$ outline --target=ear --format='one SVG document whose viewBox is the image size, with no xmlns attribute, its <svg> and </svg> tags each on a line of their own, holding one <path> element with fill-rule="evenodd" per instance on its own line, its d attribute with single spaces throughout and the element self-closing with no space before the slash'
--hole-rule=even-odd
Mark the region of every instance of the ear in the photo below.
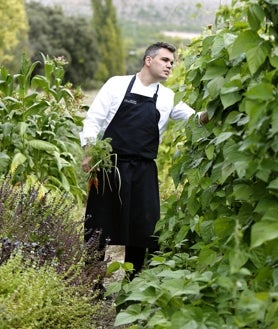
<svg viewBox="0 0 278 329">
<path fill-rule="evenodd" d="M 145 65 L 149 67 L 151 63 L 152 59 L 151 56 L 147 56 L 145 59 Z"/>
</svg>

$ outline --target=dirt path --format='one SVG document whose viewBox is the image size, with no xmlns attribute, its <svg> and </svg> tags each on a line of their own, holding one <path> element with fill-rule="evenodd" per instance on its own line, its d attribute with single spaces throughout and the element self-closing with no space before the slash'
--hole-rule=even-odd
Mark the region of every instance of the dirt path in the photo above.
<svg viewBox="0 0 278 329">
<path fill-rule="evenodd" d="M 106 298 L 100 302 L 101 307 L 98 313 L 94 318 L 94 322 L 96 326 L 96 329 L 112 329 L 116 328 L 119 329 L 123 329 L 127 327 L 123 326 L 119 326 L 115 327 L 114 325 L 116 314 L 116 310 L 114 300 L 110 298 Z M 105 258 L 109 258 L 108 264 L 116 261 L 120 262 L 124 262 L 124 246 L 107 246 Z M 104 279 L 104 284 L 106 287 L 111 283 L 117 281 L 121 281 L 125 274 L 123 270 L 118 270 L 110 277 Z"/>
</svg>

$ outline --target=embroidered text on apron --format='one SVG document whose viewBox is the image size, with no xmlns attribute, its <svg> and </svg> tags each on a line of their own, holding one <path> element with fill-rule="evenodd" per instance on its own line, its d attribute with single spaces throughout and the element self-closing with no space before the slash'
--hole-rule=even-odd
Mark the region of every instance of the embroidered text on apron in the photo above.
<svg viewBox="0 0 278 329">
<path fill-rule="evenodd" d="M 111 137 L 113 151 L 118 155 L 117 166 L 120 173 L 120 180 L 114 171 L 108 176 L 109 184 L 106 176 L 99 172 L 99 193 L 92 187 L 89 194 L 89 199 L 87 204 L 85 228 L 89 237 L 94 230 L 102 230 L 101 241 L 103 245 L 106 238 L 110 239 L 110 244 L 115 244 L 148 247 L 153 247 L 153 240 L 151 236 L 160 214 L 157 174 L 157 167 L 153 160 L 157 155 L 159 140 L 158 122 L 160 115 L 156 108 L 157 90 L 153 97 L 149 97 L 130 93 L 136 77 L 134 76 L 129 85 L 124 98 L 118 110 L 106 130 L 102 138 Z M 119 196 L 119 185 L 120 187 L 120 199 Z"/>
</svg>

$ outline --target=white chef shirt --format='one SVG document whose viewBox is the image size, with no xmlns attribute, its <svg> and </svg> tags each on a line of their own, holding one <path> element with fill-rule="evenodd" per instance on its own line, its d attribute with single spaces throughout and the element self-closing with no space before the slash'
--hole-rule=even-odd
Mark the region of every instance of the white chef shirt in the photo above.
<svg viewBox="0 0 278 329">
<path fill-rule="evenodd" d="M 84 146 L 89 142 L 94 142 L 99 134 L 103 134 L 117 111 L 124 97 L 129 84 L 133 75 L 128 75 L 124 76 L 115 76 L 109 79 L 102 87 L 91 105 L 83 122 L 83 130 L 80 134 L 81 145 Z M 159 128 L 160 139 L 163 132 L 166 129 L 169 118 L 176 120 L 182 119 L 187 120 L 195 111 L 185 103 L 181 102 L 174 106 L 174 92 L 160 83 L 155 83 L 148 86 L 144 86 L 139 79 L 138 73 L 132 88 L 131 93 L 139 94 L 144 96 L 153 97 L 157 89 L 157 85 L 159 84 L 158 95 L 156 105 L 157 109 L 160 113 Z"/>
</svg>

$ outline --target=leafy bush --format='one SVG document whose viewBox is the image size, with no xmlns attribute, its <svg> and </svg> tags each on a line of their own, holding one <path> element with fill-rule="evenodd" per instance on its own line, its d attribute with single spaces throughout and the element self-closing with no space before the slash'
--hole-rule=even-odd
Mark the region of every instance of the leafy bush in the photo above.
<svg viewBox="0 0 278 329">
<path fill-rule="evenodd" d="M 75 169 L 78 165 L 76 155 L 80 155 L 82 151 L 79 140 L 78 131 L 82 123 L 82 118 L 80 114 L 82 109 L 81 105 L 82 95 L 78 90 L 73 90 L 70 85 L 63 86 L 64 71 L 63 67 L 65 63 L 63 58 L 52 59 L 44 56 L 44 76 L 37 75 L 33 76 L 33 72 L 38 62 L 30 64 L 23 56 L 21 73 L 11 76 L 5 67 L 0 68 L 0 174 L 11 174 L 14 182 L 27 182 L 31 187 L 37 180 L 48 189 L 70 192 L 76 199 L 81 206 L 85 191 L 80 187 Z"/>
<path fill-rule="evenodd" d="M 278 237 L 277 214 L 278 209 L 277 178 L 277 135 L 278 131 L 277 110 L 277 35 L 278 27 L 277 2 L 268 0 L 248 1 L 249 0 L 233 1 L 233 8 L 221 7 L 218 13 L 216 30 L 209 29 L 206 33 L 192 43 L 184 53 L 184 60 L 175 72 L 175 86 L 178 100 L 183 99 L 197 111 L 207 108 L 211 122 L 201 128 L 192 116 L 187 125 L 179 124 L 180 134 L 176 140 L 179 145 L 171 172 L 175 183 L 181 190 L 180 195 L 169 198 L 165 215 L 158 224 L 157 231 L 160 235 L 161 249 L 166 253 L 153 258 L 150 269 L 145 271 L 131 283 L 123 285 L 117 304 L 123 309 L 117 316 L 116 324 L 135 323 L 135 328 L 218 328 L 235 329 L 242 328 L 275 329 L 278 325 L 278 273 L 277 266 L 278 260 L 277 241 Z"/>
<path fill-rule="evenodd" d="M 21 253 L 17 253 L 17 255 L 12 257 L 4 264 L 0 265 L 0 307 L 1 329 L 16 328 L 23 328 L 60 329 L 93 328 L 92 323 L 92 315 L 98 311 L 96 304 L 93 304 L 88 296 L 85 296 L 78 286 L 72 286 L 62 275 L 58 275 L 55 269 L 50 266 L 34 266 L 22 261 Z"/>
</svg>

